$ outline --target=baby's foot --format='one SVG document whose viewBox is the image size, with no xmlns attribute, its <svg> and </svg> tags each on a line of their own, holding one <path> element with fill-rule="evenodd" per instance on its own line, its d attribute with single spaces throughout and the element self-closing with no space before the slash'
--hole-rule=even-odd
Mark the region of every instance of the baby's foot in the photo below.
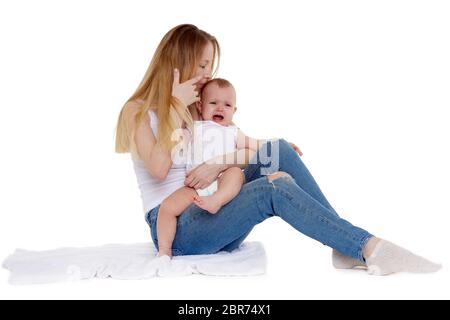
<svg viewBox="0 0 450 320">
<path fill-rule="evenodd" d="M 171 249 L 159 248 L 157 255 L 157 257 L 167 256 L 171 258 L 172 256 L 172 251 Z"/>
<path fill-rule="evenodd" d="M 199 207 L 207 211 L 212 214 L 216 213 L 221 209 L 222 205 L 222 204 L 219 198 L 214 194 L 210 196 L 197 196 L 199 195 L 194 196 L 194 203 Z"/>
</svg>

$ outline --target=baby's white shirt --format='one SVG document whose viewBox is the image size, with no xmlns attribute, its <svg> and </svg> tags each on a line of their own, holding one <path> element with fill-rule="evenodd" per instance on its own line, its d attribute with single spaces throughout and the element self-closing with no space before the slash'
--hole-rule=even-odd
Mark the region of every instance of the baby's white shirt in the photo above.
<svg viewBox="0 0 450 320">
<path fill-rule="evenodd" d="M 188 144 L 186 167 L 188 173 L 202 163 L 215 157 L 234 152 L 237 148 L 238 127 L 234 125 L 227 126 L 223 126 L 213 121 L 195 121 L 191 138 Z M 196 190 L 201 196 L 210 195 L 217 190 L 217 181 L 216 181 L 205 189 Z"/>
</svg>

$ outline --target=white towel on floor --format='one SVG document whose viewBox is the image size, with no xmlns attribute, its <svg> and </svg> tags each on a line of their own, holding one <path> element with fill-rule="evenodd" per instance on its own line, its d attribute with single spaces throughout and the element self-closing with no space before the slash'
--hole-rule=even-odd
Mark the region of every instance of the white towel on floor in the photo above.
<svg viewBox="0 0 450 320">
<path fill-rule="evenodd" d="M 4 261 L 2 266 L 10 271 L 9 283 L 15 285 L 48 283 L 64 281 L 72 281 L 95 278 L 111 278 L 129 280 L 145 279 L 158 276 L 162 277 L 171 276 L 184 276 L 192 274 L 197 274 L 221 276 L 241 276 L 260 275 L 265 273 L 266 265 L 266 257 L 263 245 L 258 242 L 245 242 L 237 249 L 232 252 L 220 252 L 215 254 L 205 255 L 175 256 L 171 261 L 167 256 L 161 257 L 156 257 L 157 250 L 152 243 L 124 244 L 111 244 L 99 247 L 73 248 L 63 248 L 47 251 L 31 251 L 18 249 Z"/>
</svg>

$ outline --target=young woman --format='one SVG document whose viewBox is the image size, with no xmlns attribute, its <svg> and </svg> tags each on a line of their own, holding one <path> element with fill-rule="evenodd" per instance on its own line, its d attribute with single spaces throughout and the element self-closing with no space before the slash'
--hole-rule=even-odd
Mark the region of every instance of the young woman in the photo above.
<svg viewBox="0 0 450 320">
<path fill-rule="evenodd" d="M 367 267 L 369 274 L 383 275 L 401 271 L 418 272 L 432 272 L 438 270 L 439 266 L 387 241 L 375 237 L 367 231 L 353 225 L 339 216 L 329 203 L 299 156 L 300 151 L 283 139 L 267 143 L 252 159 L 247 149 L 223 156 L 223 161 L 212 161 L 201 165 L 186 176 L 185 162 L 179 152 L 171 152 L 177 142 L 173 133 L 190 126 L 199 117 L 193 104 L 199 100 L 198 92 L 217 70 L 220 54 L 219 43 L 214 37 L 192 25 L 185 24 L 173 28 L 162 39 L 140 85 L 121 110 L 118 121 L 116 139 L 116 153 L 130 152 L 141 193 L 146 220 L 150 227 L 153 241 L 158 248 L 157 235 L 158 212 L 164 199 L 184 185 L 197 189 L 207 188 L 226 169 L 235 166 L 244 169 L 246 181 L 239 194 L 216 214 L 211 214 L 192 203 L 178 218 L 176 235 L 173 240 L 172 255 L 212 254 L 222 250 L 230 251 L 239 247 L 255 225 L 273 216 L 278 216 L 302 233 L 334 249 L 333 254 L 333 265 L 338 268 Z M 245 159 L 240 165 L 235 159 Z"/>
</svg>

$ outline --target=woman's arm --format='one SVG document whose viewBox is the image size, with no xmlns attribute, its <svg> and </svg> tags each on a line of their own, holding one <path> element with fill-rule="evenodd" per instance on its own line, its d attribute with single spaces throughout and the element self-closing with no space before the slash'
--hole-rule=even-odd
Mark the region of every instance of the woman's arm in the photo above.
<svg viewBox="0 0 450 320">
<path fill-rule="evenodd" d="M 171 153 L 162 149 L 156 142 L 156 140 L 151 128 L 148 114 L 146 114 L 141 122 L 136 129 L 135 136 L 136 147 L 139 158 L 143 161 L 147 170 L 151 176 L 160 181 L 165 180 L 172 165 Z"/>
<path fill-rule="evenodd" d="M 216 180 L 220 173 L 231 167 L 238 167 L 243 169 L 248 165 L 250 161 L 262 146 L 266 142 L 271 141 L 271 139 L 267 140 L 255 139 L 247 136 L 240 130 L 238 130 L 236 145 L 237 151 L 211 159 L 202 164 L 193 170 L 186 176 L 185 185 L 193 188 L 200 189 L 208 187 L 212 182 Z M 291 143 L 291 145 L 300 156 L 304 155 L 296 145 Z"/>
<path fill-rule="evenodd" d="M 208 187 L 212 182 L 216 180 L 220 173 L 232 167 L 237 167 L 244 169 L 248 164 L 258 149 L 252 146 L 256 141 L 255 140 L 244 142 L 247 140 L 244 134 L 238 129 L 236 140 L 236 151 L 234 152 L 219 156 L 208 160 L 187 174 L 185 181 L 185 185 L 193 188 L 200 189 Z"/>
<path fill-rule="evenodd" d="M 147 169 L 152 176 L 160 181 L 165 180 L 172 165 L 171 152 L 165 150 L 157 144 L 150 125 L 150 120 L 147 113 L 143 120 L 139 125 L 135 134 L 135 139 L 138 156 L 143 160 Z M 174 79 L 172 89 L 172 96 L 178 99 L 182 105 L 188 106 L 200 100 L 198 93 L 195 89 L 195 84 L 202 80 L 203 76 L 197 76 L 180 84 L 180 75 L 179 70 L 175 69 L 174 72 Z M 175 110 L 171 108 L 170 110 L 170 114 L 176 124 L 177 122 L 180 129 L 183 124 L 181 119 L 178 115 Z"/>
<path fill-rule="evenodd" d="M 220 173 L 231 167 L 237 167 L 244 169 L 248 164 L 255 153 L 255 151 L 248 149 L 243 149 L 217 157 L 209 160 L 194 169 L 186 176 L 185 185 L 196 189 L 202 189 L 207 187 L 219 177 Z"/>
</svg>

